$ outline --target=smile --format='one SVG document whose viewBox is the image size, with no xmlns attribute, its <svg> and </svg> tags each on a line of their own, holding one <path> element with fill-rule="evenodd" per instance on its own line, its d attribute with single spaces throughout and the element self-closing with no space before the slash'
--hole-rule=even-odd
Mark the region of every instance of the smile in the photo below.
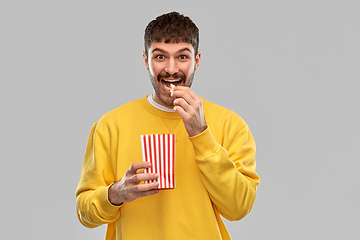
<svg viewBox="0 0 360 240">
<path fill-rule="evenodd" d="M 176 79 L 161 79 L 161 82 L 163 87 L 166 92 L 170 92 L 171 88 L 171 84 L 172 84 L 176 86 L 177 86 L 181 85 L 182 81 L 182 79 L 180 78 Z"/>
</svg>

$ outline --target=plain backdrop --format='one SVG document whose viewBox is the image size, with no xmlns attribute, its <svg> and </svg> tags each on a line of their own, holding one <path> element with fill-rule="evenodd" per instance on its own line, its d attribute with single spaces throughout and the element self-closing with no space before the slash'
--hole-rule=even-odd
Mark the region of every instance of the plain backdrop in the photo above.
<svg viewBox="0 0 360 240">
<path fill-rule="evenodd" d="M 0 239 L 8 240 L 31 239 L 37 240 L 104 239 L 105 226 L 88 230 L 78 222 L 75 209 L 75 192 L 78 182 L 88 135 L 92 124 L 106 112 L 129 101 L 152 93 L 152 87 L 142 58 L 144 30 L 149 21 L 164 13 L 177 11 L 191 17 L 200 29 L 200 48 L 202 59 L 193 84 L 194 91 L 204 98 L 237 112 L 250 126 L 257 145 L 257 171 L 262 179 L 253 210 L 248 216 L 237 222 L 224 221 L 234 239 L 355 239 L 359 237 L 359 155 L 360 18 L 358 1 L 309 0 L 295 1 L 156 1 L 58 1 L 5 1 L 0 2 L 1 160 L 1 223 Z"/>
</svg>

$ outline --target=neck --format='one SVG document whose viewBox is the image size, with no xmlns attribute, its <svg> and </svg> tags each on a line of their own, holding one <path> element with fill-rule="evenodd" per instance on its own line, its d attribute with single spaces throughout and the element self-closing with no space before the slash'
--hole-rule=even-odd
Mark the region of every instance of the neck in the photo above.
<svg viewBox="0 0 360 240">
<path fill-rule="evenodd" d="M 174 108 L 169 108 L 169 107 L 159 103 L 156 100 L 155 102 L 154 96 L 155 92 L 153 95 L 149 95 L 147 99 L 148 99 L 149 103 L 154 107 L 160 110 L 167 112 L 176 112 L 172 109 Z"/>
</svg>

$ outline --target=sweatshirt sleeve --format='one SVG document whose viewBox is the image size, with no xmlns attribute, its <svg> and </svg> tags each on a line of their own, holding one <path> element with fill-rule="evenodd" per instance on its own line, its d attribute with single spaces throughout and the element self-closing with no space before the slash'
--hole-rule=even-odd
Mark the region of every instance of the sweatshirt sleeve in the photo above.
<svg viewBox="0 0 360 240">
<path fill-rule="evenodd" d="M 251 210 L 256 197 L 256 192 L 260 179 L 255 170 L 256 165 L 255 160 L 255 143 L 247 124 L 239 130 L 235 128 L 229 129 L 224 137 L 222 145 L 219 144 L 214 137 L 209 127 L 199 135 L 189 138 L 193 145 L 196 156 L 196 161 L 200 171 L 200 176 L 208 192 L 211 199 L 216 207 L 225 218 L 231 221 L 239 220 L 247 215 Z"/>
<path fill-rule="evenodd" d="M 115 175 L 112 169 L 107 151 L 99 134 L 96 130 L 97 128 L 97 123 L 95 123 L 91 130 L 86 149 L 79 182 L 76 192 L 77 204 L 76 203 L 77 214 L 80 222 L 86 227 L 93 228 L 104 224 L 113 222 L 120 217 L 120 207 L 111 204 L 108 199 L 108 189 L 115 180 Z"/>
</svg>

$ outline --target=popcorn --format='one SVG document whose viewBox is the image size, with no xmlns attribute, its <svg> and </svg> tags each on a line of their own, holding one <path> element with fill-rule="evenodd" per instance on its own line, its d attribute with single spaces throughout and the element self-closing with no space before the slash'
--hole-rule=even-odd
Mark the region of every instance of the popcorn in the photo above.
<svg viewBox="0 0 360 240">
<path fill-rule="evenodd" d="M 171 87 L 171 91 L 170 89 L 171 95 L 172 95 L 174 91 L 175 85 L 171 83 L 170 85 Z"/>
<path fill-rule="evenodd" d="M 145 183 L 149 183 L 157 181 L 160 183 L 158 189 L 171 189 L 175 188 L 175 178 L 174 174 L 175 162 L 175 134 L 152 134 L 150 135 L 140 135 L 141 144 L 141 148 L 143 160 L 151 163 L 151 167 L 144 169 L 144 173 L 156 173 L 160 176 L 157 180 L 153 180 L 145 181 Z"/>
</svg>

